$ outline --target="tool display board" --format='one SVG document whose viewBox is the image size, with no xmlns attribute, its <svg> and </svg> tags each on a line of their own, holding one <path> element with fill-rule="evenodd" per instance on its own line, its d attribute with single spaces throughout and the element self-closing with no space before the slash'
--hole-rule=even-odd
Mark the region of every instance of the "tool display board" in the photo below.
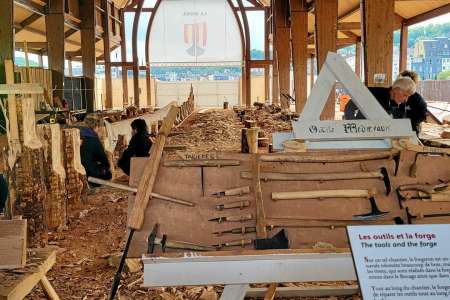
<svg viewBox="0 0 450 300">
<path fill-rule="evenodd" d="M 392 226 L 348 226 L 348 233 L 351 245 L 353 257 L 362 294 L 365 300 L 416 299 L 448 299 L 450 295 L 448 283 L 450 276 L 450 243 L 448 236 L 450 224 L 432 225 Z"/>
<path fill-rule="evenodd" d="M 409 217 L 405 208 L 408 207 L 411 214 L 418 215 L 423 212 L 427 214 L 450 212 L 450 202 L 434 202 L 422 200 L 401 201 L 395 191 L 400 185 L 426 183 L 433 185 L 450 181 L 450 156 L 438 156 L 416 155 L 416 152 L 404 150 L 362 151 L 352 151 L 324 151 L 280 154 L 295 158 L 305 159 L 309 157 L 331 157 L 338 158 L 378 155 L 379 159 L 367 159 L 343 162 L 267 162 L 279 154 L 258 154 L 261 166 L 261 190 L 267 225 L 283 224 L 268 231 L 268 237 L 272 236 L 282 228 L 287 230 L 291 249 L 310 248 L 319 243 L 329 243 L 336 247 L 348 247 L 348 241 L 344 226 L 332 226 L 336 220 L 350 223 L 354 215 L 369 213 L 371 209 L 368 198 L 326 198 L 318 199 L 272 200 L 272 193 L 279 192 L 369 189 L 375 190 L 374 199 L 379 209 L 384 212 L 391 212 L 382 218 L 387 224 L 394 224 L 393 217 L 399 217 L 405 222 L 446 223 L 450 222 L 450 217 L 426 217 L 422 219 Z M 164 156 L 158 171 L 154 192 L 195 203 L 194 207 L 184 206 L 154 198 L 150 201 L 145 213 L 145 220 L 142 231 L 136 231 L 128 257 L 140 257 L 148 251 L 148 244 L 147 240 L 156 222 L 161 226 L 158 235 L 167 234 L 167 240 L 183 241 L 206 246 L 219 245 L 234 241 L 243 242 L 238 246 L 217 248 L 221 250 L 253 249 L 253 245 L 247 242 L 256 238 L 255 232 L 243 235 L 227 233 L 218 236 L 213 233 L 239 228 L 256 226 L 256 210 L 254 189 L 252 179 L 244 178 L 242 171 L 252 175 L 252 155 L 236 153 L 215 153 L 209 163 L 221 162 L 222 166 L 203 167 L 195 166 L 173 166 L 179 164 Z M 309 174 L 314 177 L 316 173 L 344 173 L 378 171 L 383 166 L 388 172 L 392 190 L 387 196 L 385 182 L 379 178 L 357 179 L 346 180 L 266 181 L 264 177 L 266 172 Z M 133 158 L 129 185 L 136 188 L 148 158 Z M 250 186 L 250 193 L 239 196 L 214 197 L 213 193 L 242 186 Z M 252 214 L 252 219 L 244 222 L 208 221 L 213 218 L 229 216 L 243 216 Z M 215 206 L 237 201 L 249 201 L 249 207 L 217 210 Z M 297 226 L 297 219 L 315 219 L 321 225 L 325 219 L 328 223 L 315 227 Z M 135 196 L 131 193 L 129 198 L 130 208 Z M 183 164 L 192 163 L 197 164 L 196 160 L 187 161 L 183 160 Z M 161 247 L 155 247 L 155 254 L 161 253 Z M 234 166 L 223 166 L 227 162 L 234 162 Z M 411 177 L 411 168 L 417 171 Z M 166 249 L 167 253 L 178 250 Z M 398 165 L 394 157 L 398 157 Z"/>
</svg>

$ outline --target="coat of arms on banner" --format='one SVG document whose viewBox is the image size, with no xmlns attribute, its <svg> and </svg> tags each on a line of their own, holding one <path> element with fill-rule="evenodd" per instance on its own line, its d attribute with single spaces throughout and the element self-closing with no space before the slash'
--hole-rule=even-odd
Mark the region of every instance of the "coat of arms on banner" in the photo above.
<svg viewBox="0 0 450 300">
<path fill-rule="evenodd" d="M 201 22 L 203 23 L 184 24 L 184 43 L 190 47 L 185 51 L 191 56 L 201 56 L 205 51 L 206 46 L 207 42 L 207 22 Z"/>
</svg>

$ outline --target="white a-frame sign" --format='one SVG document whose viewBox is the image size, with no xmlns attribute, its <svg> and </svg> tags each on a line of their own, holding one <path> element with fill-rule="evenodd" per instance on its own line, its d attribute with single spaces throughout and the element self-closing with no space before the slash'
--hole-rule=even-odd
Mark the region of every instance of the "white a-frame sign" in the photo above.
<svg viewBox="0 0 450 300">
<path fill-rule="evenodd" d="M 273 138 L 273 145 L 275 149 L 283 149 L 282 143 L 287 140 L 294 139 L 304 142 L 307 149 L 356 149 L 391 148 L 391 138 L 409 138 L 413 143 L 417 143 L 417 138 L 409 119 L 392 119 L 351 69 L 342 57 L 335 53 L 329 52 L 301 115 L 298 121 L 292 121 L 293 133 L 274 133 Z M 320 115 L 324 108 L 330 92 L 336 81 L 340 82 L 350 95 L 352 100 L 360 110 L 366 119 L 360 120 L 320 120 Z"/>
</svg>

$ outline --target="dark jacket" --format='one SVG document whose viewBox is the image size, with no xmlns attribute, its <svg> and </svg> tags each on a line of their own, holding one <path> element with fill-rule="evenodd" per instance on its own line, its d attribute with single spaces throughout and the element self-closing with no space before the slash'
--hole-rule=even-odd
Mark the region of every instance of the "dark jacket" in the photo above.
<svg viewBox="0 0 450 300">
<path fill-rule="evenodd" d="M 110 171 L 110 165 L 107 157 L 103 147 L 98 137 L 88 136 L 83 136 L 82 139 L 83 141 L 80 150 L 81 162 L 85 169 L 88 176 L 94 177 L 106 180 L 112 179 L 112 175 Z"/>
<path fill-rule="evenodd" d="M 427 107 L 426 103 L 420 94 L 416 93 L 409 97 L 406 103 L 403 103 L 399 105 L 394 101 L 390 99 L 390 92 L 391 88 L 378 88 L 370 87 L 369 90 L 379 103 L 385 110 L 385 111 L 395 119 L 408 118 L 411 120 L 412 129 L 418 132 L 419 130 L 419 124 L 426 119 Z M 345 107 L 344 116 L 345 120 L 360 119 L 366 119 L 356 105 L 350 100 Z"/>
<path fill-rule="evenodd" d="M 127 149 L 123 153 L 121 157 L 118 162 L 118 166 L 128 175 L 130 175 L 130 165 L 132 157 L 145 157 L 149 156 L 149 152 L 151 148 L 152 144 L 151 140 L 149 138 L 148 134 L 144 132 L 137 132 L 131 139 Z"/>
<path fill-rule="evenodd" d="M 4 207 L 5 207 L 8 196 L 8 184 L 6 180 L 2 174 L 0 174 L 0 213 L 3 212 Z"/>
</svg>

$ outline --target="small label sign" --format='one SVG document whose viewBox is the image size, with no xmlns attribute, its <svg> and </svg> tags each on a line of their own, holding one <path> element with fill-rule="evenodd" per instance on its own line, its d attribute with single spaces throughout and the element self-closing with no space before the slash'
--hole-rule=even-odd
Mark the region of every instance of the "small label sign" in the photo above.
<svg viewBox="0 0 450 300">
<path fill-rule="evenodd" d="M 386 78 L 386 74 L 384 73 L 377 73 L 375 74 L 374 75 L 374 83 L 376 83 L 380 84 L 385 83 Z"/>
<path fill-rule="evenodd" d="M 177 151 L 177 155 L 182 159 L 187 160 L 211 160 L 218 159 L 218 156 L 216 152 L 185 152 Z"/>
<path fill-rule="evenodd" d="M 449 236 L 450 228 L 449 224 L 433 225 L 377 226 L 351 226 L 347 227 L 352 253 L 360 287 L 364 300 L 404 300 L 450 299 L 450 241 Z"/>
</svg>

